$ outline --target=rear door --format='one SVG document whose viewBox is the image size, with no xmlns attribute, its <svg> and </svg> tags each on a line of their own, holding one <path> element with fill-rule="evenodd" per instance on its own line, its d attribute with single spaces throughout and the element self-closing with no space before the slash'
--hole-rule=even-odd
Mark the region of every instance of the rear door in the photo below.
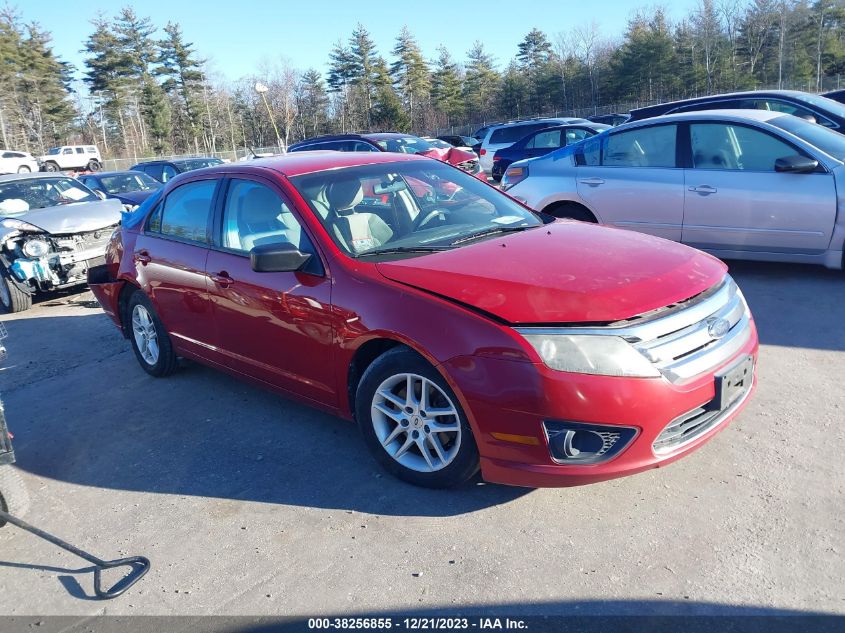
<svg viewBox="0 0 845 633">
<path fill-rule="evenodd" d="M 579 166 L 577 170 L 577 189 L 579 196 L 587 206 L 596 212 L 603 223 L 647 233 L 677 241 L 681 239 L 684 210 L 684 172 L 678 167 L 677 150 L 678 128 L 677 124 L 660 124 L 607 134 L 585 142 L 583 150 L 575 156 Z"/>
<path fill-rule="evenodd" d="M 185 183 L 171 190 L 151 213 L 143 231 L 136 240 L 133 255 L 138 280 L 149 297 L 177 348 L 215 361 L 214 349 L 217 343 L 206 279 L 206 262 L 209 250 L 211 211 L 220 180 L 216 178 L 204 178 Z"/>
<path fill-rule="evenodd" d="M 800 150 L 787 141 L 759 128 L 724 122 L 689 123 L 692 168 L 685 170 L 685 204 L 683 242 L 702 249 L 813 254 L 823 252 L 829 246 L 836 215 L 836 192 L 833 175 L 825 171 L 806 174 L 775 172 L 776 158 L 803 154 Z"/>
<path fill-rule="evenodd" d="M 331 405 L 337 403 L 330 360 L 332 340 L 331 313 L 331 282 L 311 239 L 288 201 L 273 183 L 247 176 L 229 179 L 221 204 L 215 231 L 215 244 L 208 257 L 206 268 L 218 340 L 227 365 L 255 378 L 318 402 Z M 312 256 L 302 271 L 293 272 L 256 272 L 251 268 L 250 251 L 255 245 L 290 243 Z"/>
</svg>

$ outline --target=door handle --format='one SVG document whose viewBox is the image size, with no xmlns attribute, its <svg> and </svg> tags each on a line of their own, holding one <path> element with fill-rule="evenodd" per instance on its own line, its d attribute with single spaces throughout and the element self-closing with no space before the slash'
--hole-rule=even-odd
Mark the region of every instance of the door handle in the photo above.
<svg viewBox="0 0 845 633">
<path fill-rule="evenodd" d="M 586 178 L 578 180 L 580 183 L 595 187 L 604 184 L 605 180 L 601 178 L 594 177 L 592 178 Z"/>
<path fill-rule="evenodd" d="M 134 254 L 134 259 L 135 261 L 144 265 L 151 262 L 151 257 L 148 252 L 149 251 L 144 250 L 140 250 Z"/>
<path fill-rule="evenodd" d="M 233 284 L 235 280 L 229 276 L 227 272 L 221 270 L 221 272 L 209 275 L 210 279 L 215 283 L 223 287 L 227 287 Z"/>
<path fill-rule="evenodd" d="M 698 186 L 689 187 L 689 191 L 692 192 L 698 193 L 703 195 L 707 195 L 712 194 L 717 192 L 717 188 L 713 187 L 709 185 L 702 185 Z"/>
</svg>

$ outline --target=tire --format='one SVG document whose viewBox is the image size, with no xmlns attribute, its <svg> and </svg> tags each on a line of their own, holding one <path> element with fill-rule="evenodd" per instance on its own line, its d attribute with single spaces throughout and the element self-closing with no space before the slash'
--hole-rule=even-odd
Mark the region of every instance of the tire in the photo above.
<svg viewBox="0 0 845 633">
<path fill-rule="evenodd" d="M 100 170 L 101 166 L 99 162 L 93 159 L 92 158 L 87 165 L 87 170 L 92 172 L 96 172 Z"/>
<path fill-rule="evenodd" d="M 60 171 L 58 164 L 52 161 L 49 161 L 44 163 L 44 171 L 49 172 L 56 172 Z"/>
<path fill-rule="evenodd" d="M 0 465 L 0 509 L 16 517 L 23 518 L 29 510 L 30 500 L 28 492 L 25 485 L 17 471 L 10 465 Z M 0 527 L 6 526 L 6 522 L 0 521 Z"/>
<path fill-rule="evenodd" d="M 572 219 L 592 223 L 597 223 L 597 219 L 588 209 L 576 203 L 555 203 L 545 208 L 543 212 L 558 218 Z"/>
<path fill-rule="evenodd" d="M 356 418 L 366 445 L 376 460 L 389 472 L 398 478 L 414 485 L 431 488 L 447 488 L 462 485 L 479 471 L 479 454 L 471 429 L 457 397 L 442 376 L 421 356 L 403 345 L 390 350 L 375 360 L 364 373 L 357 387 L 355 401 Z M 406 397 L 409 378 L 415 394 L 410 400 Z M 425 390 L 427 412 L 420 406 L 421 394 Z M 433 415 L 434 408 L 445 413 Z M 439 425 L 443 432 L 432 430 Z"/>
<path fill-rule="evenodd" d="M 31 308 L 32 304 L 32 295 L 25 287 L 12 277 L 8 270 L 4 267 L 0 266 L 0 306 L 8 313 L 13 313 L 25 311 Z"/>
<path fill-rule="evenodd" d="M 177 367 L 177 359 L 170 339 L 165 329 L 147 296 L 140 290 L 136 290 L 130 298 L 126 312 L 126 321 L 129 331 L 129 338 L 137 360 L 143 369 L 149 374 L 155 377 L 164 377 L 173 373 Z"/>
<path fill-rule="evenodd" d="M 23 165 L 18 168 L 17 173 L 22 174 L 27 173 L 31 173 L 31 171 L 30 167 L 26 165 Z"/>
</svg>

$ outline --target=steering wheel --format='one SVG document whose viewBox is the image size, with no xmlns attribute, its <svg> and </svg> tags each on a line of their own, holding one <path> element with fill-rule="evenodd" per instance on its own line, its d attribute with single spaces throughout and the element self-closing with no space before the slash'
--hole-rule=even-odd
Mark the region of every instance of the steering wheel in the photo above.
<svg viewBox="0 0 845 633">
<path fill-rule="evenodd" d="M 441 214 L 448 214 L 451 212 L 446 209 L 435 208 L 426 213 L 422 212 L 413 220 L 413 230 L 415 231 L 422 228 L 435 217 Z"/>
</svg>

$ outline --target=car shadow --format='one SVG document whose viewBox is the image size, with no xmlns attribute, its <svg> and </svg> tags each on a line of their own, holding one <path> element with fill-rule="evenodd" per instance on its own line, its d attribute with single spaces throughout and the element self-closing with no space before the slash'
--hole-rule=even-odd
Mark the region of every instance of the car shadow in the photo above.
<svg viewBox="0 0 845 633">
<path fill-rule="evenodd" d="M 729 271 L 744 293 L 755 319 L 761 344 L 836 351 L 845 351 L 845 328 L 843 324 L 845 309 L 845 271 L 827 269 L 822 266 L 729 260 Z"/>
</svg>

